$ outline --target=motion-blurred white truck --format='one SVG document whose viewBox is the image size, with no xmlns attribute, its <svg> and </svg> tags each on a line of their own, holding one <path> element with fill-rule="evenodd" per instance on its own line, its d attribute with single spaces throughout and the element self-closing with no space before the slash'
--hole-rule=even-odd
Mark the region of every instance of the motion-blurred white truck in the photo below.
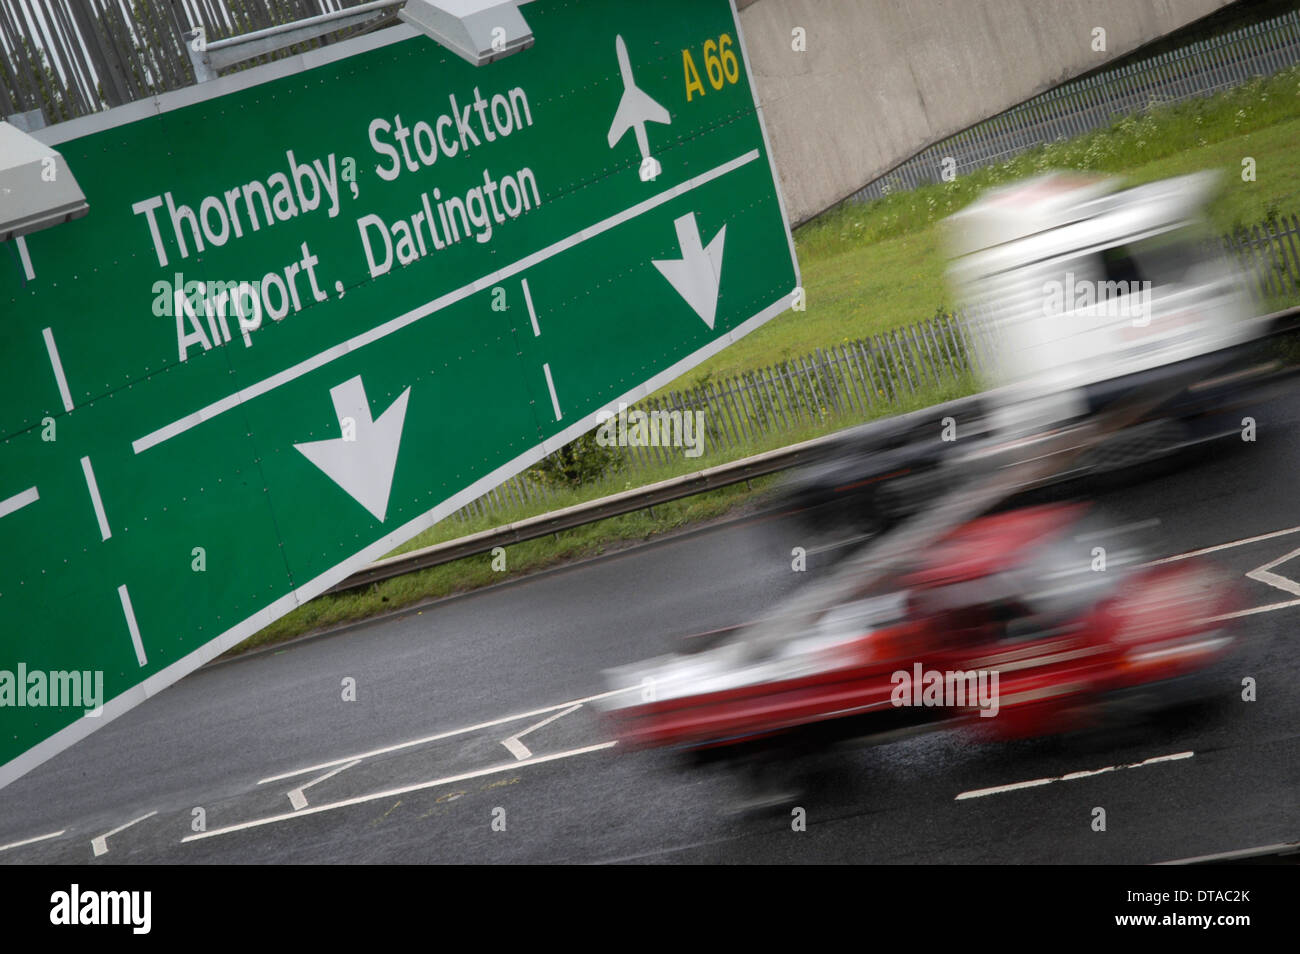
<svg viewBox="0 0 1300 954">
<path fill-rule="evenodd" d="M 1117 179 L 1056 172 L 991 191 L 945 222 L 950 255 L 949 273 L 987 391 L 971 397 L 852 428 L 825 446 L 819 457 L 785 479 L 786 500 L 816 529 L 853 527 L 873 532 L 887 528 L 982 470 L 979 461 L 993 464 L 1000 449 L 1031 435 L 1043 435 L 1109 408 L 1119 408 L 1126 423 L 1086 449 L 1057 479 L 1118 470 L 1170 454 L 1186 446 L 1241 433 L 1242 424 L 1285 392 L 1297 366 L 1275 360 L 1266 338 L 1280 328 L 1274 318 L 1260 316 L 1238 265 L 1226 257 L 1205 221 L 1205 207 L 1214 189 L 1214 175 L 1201 173 L 1125 189 Z M 1141 413 L 1126 414 L 1124 401 L 1141 393 Z M 1276 403 L 1269 412 L 1270 427 L 1283 420 Z"/>
<path fill-rule="evenodd" d="M 975 339 L 980 345 L 988 385 L 998 389 L 992 424 L 995 431 L 1021 424 L 1035 426 L 1095 409 L 1112 395 L 1108 384 L 1134 384 L 1159 373 L 1195 378 L 1205 370 L 1198 358 L 1226 355 L 1226 350 L 1259 334 L 1251 324 L 1252 302 L 1238 270 L 1218 252 L 1202 217 L 1215 183 L 1212 173 L 1198 173 L 1122 190 L 1118 180 L 1065 173 L 1052 173 L 990 192 L 947 220 L 951 257 L 949 274 Z"/>
</svg>

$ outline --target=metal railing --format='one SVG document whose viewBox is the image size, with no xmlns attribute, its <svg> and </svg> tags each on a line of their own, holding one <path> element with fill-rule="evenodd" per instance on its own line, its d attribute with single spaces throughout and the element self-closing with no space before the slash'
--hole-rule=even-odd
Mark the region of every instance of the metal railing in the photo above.
<svg viewBox="0 0 1300 954">
<path fill-rule="evenodd" d="M 1248 229 L 1242 228 L 1222 239 L 1224 249 L 1239 262 L 1253 278 L 1255 291 L 1265 300 L 1285 300 L 1295 296 L 1300 289 L 1300 218 L 1293 214 L 1288 217 L 1276 217 Z"/>
</svg>

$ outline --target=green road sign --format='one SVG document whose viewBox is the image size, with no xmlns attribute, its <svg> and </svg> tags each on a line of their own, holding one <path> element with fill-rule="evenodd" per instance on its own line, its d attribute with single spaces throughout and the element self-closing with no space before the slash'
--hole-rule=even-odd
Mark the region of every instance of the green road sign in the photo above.
<svg viewBox="0 0 1300 954">
<path fill-rule="evenodd" d="M 11 242 L 0 260 L 0 429 L 0 781 L 2 785 L 595 425 L 597 412 L 648 393 L 790 306 L 798 270 L 732 6 L 727 0 L 540 2 L 525 7 L 535 47 L 478 69 L 404 26 L 45 130 L 42 139 L 62 153 L 91 205 L 88 216 Z"/>
</svg>

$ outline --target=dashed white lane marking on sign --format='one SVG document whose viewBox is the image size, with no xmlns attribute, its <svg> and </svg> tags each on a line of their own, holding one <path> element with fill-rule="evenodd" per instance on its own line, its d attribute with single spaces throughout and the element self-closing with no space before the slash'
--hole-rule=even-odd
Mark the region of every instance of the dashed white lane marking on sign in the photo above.
<svg viewBox="0 0 1300 954">
<path fill-rule="evenodd" d="M 101 534 L 102 540 L 106 541 L 111 538 L 111 530 L 109 526 L 104 506 L 89 457 L 81 457 L 81 464 L 87 487 Z"/>
<path fill-rule="evenodd" d="M 4 500 L 0 500 L 0 518 L 6 516 L 40 499 L 37 487 L 33 486 Z"/>
<path fill-rule="evenodd" d="M 1096 776 L 1120 770 L 1137 768 L 1160 763 L 1189 759 L 1195 755 L 1193 751 L 1178 753 L 1150 758 L 1137 763 L 1104 767 L 1099 769 L 1079 771 L 1060 776 L 1036 779 L 999 786 L 963 792 L 955 796 L 955 800 L 964 800 L 1009 792 L 1029 788 L 1044 786 L 1061 781 L 1069 781 Z"/>
<path fill-rule="evenodd" d="M 48 354 L 61 398 L 65 411 L 71 412 L 74 407 L 67 381 L 56 344 L 55 344 L 51 328 L 47 327 L 42 332 Z"/>
<path fill-rule="evenodd" d="M 529 315 L 535 337 L 540 336 L 540 330 L 528 283 L 526 279 L 521 279 L 521 283 L 526 305 Z"/>
<path fill-rule="evenodd" d="M 346 762 L 371 758 L 457 736 L 483 730 L 549 713 L 578 704 L 584 704 L 609 698 L 629 692 L 642 690 L 640 686 L 632 686 L 608 691 L 591 696 L 515 714 L 382 747 L 294 770 L 258 780 L 258 785 L 273 783 L 300 775 L 327 769 Z"/>
<path fill-rule="evenodd" d="M 119 597 L 135 651 L 139 666 L 143 667 L 148 664 L 135 614 L 126 585 L 122 584 L 118 588 Z"/>
<path fill-rule="evenodd" d="M 562 419 L 562 415 L 549 363 L 544 363 L 543 368 L 553 407 L 556 420 L 558 421 Z"/>
<path fill-rule="evenodd" d="M 181 434 L 203 422 L 284 385 L 329 363 L 390 335 L 470 296 L 508 280 L 542 262 L 748 164 L 759 159 L 759 151 L 754 149 L 655 195 L 514 262 L 416 308 L 208 405 L 133 441 L 133 452 L 138 454 Z"/>
<path fill-rule="evenodd" d="M 22 266 L 27 280 L 34 280 L 35 276 L 34 270 L 29 251 L 25 240 L 25 236 L 19 236 L 15 240 Z"/>
<path fill-rule="evenodd" d="M 329 803 L 309 807 L 297 812 L 283 813 L 225 827 L 189 835 L 182 838 L 182 843 L 190 842 L 246 830 L 318 813 L 340 809 L 373 801 L 395 798 L 410 793 L 475 778 L 516 770 L 522 767 L 571 758 L 611 748 L 616 745 L 616 740 L 524 760 L 497 765 L 486 768 Z"/>
<path fill-rule="evenodd" d="M 306 789 L 326 780 L 359 763 L 360 758 L 353 761 L 337 767 L 326 773 L 288 792 L 287 795 L 295 812 L 306 808 L 308 803 L 304 793 Z"/>
<path fill-rule="evenodd" d="M 0 845 L 0 852 L 60 837 L 66 832 L 66 829 L 60 831 L 33 837 L 2 845 Z"/>
<path fill-rule="evenodd" d="M 148 813 L 92 839 L 92 848 L 95 858 L 108 853 L 107 839 L 136 824 L 157 814 L 157 810 Z"/>
<path fill-rule="evenodd" d="M 579 703 L 549 716 L 541 721 L 502 741 L 502 745 L 508 749 L 518 760 L 522 761 L 529 758 L 533 753 L 520 741 L 522 737 L 555 721 L 573 712 L 583 706 Z"/>
</svg>

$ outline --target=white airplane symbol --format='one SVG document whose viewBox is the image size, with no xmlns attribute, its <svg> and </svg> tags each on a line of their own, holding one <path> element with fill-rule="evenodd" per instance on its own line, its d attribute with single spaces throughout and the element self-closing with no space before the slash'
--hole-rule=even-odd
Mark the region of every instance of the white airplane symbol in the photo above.
<svg viewBox="0 0 1300 954">
<path fill-rule="evenodd" d="M 616 38 L 616 50 L 624 91 L 608 134 L 609 147 L 613 148 L 621 139 L 628 128 L 633 128 L 642 159 L 640 170 L 641 181 L 649 181 L 657 177 L 661 169 L 660 163 L 651 156 L 645 126 L 646 121 L 668 124 L 672 121 L 667 110 L 635 85 L 625 43 L 619 34 Z"/>
</svg>

